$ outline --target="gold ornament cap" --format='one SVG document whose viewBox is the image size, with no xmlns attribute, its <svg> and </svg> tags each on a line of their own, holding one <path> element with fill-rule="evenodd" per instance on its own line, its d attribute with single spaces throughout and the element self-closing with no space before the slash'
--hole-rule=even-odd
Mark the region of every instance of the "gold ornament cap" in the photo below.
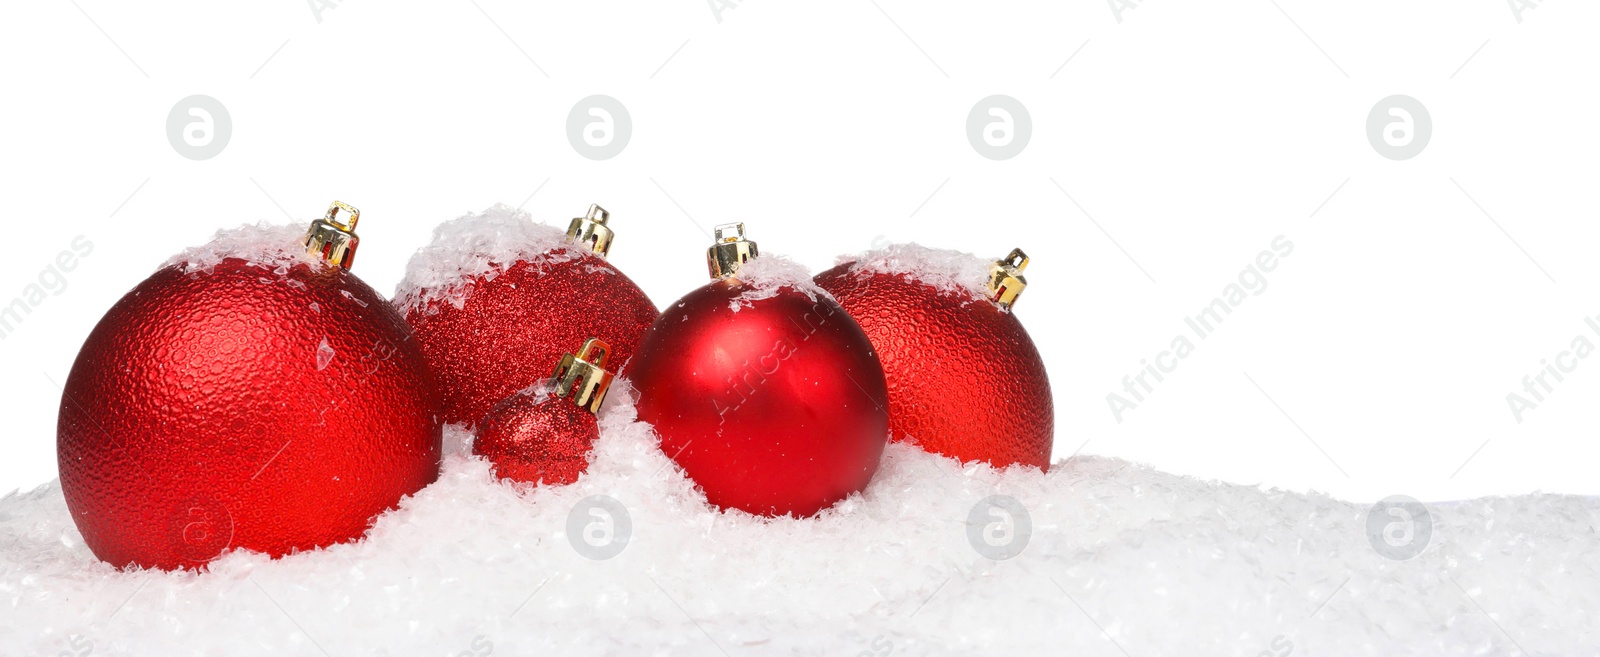
<svg viewBox="0 0 1600 657">
<path fill-rule="evenodd" d="M 302 242 L 309 253 L 344 269 L 351 267 L 359 239 L 355 232 L 360 213 L 358 209 L 335 199 L 328 209 L 325 216 L 312 222 Z M 342 224 L 338 218 L 339 210 L 344 210 L 348 216 L 348 220 Z"/>
<path fill-rule="evenodd" d="M 593 252 L 603 258 L 607 256 L 615 233 L 607 225 L 609 214 L 604 208 L 592 203 L 585 216 L 572 219 L 566 233 L 567 237 L 581 244 L 587 245 Z"/>
<path fill-rule="evenodd" d="M 715 279 L 721 279 L 735 275 L 742 264 L 759 255 L 757 244 L 745 238 L 744 224 L 740 222 L 716 226 L 715 231 L 715 242 L 707 251 L 707 262 L 710 276 Z"/>
<path fill-rule="evenodd" d="M 987 285 L 991 299 L 1003 309 L 1011 308 L 1028 283 L 1022 273 L 1029 263 L 1029 257 L 1019 248 L 1014 248 L 1008 255 L 992 264 Z"/>
<path fill-rule="evenodd" d="M 591 337 L 585 341 L 577 354 L 567 353 L 558 364 L 552 376 L 555 382 L 555 396 L 566 397 L 571 393 L 575 404 L 597 414 L 615 375 L 603 369 L 611 352 L 609 345 L 599 338 Z"/>
</svg>

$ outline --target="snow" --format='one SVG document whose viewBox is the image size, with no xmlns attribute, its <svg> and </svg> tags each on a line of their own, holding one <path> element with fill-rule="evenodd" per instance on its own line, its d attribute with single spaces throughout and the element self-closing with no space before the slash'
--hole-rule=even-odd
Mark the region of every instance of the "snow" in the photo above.
<svg viewBox="0 0 1600 657">
<path fill-rule="evenodd" d="M 967 466 L 899 444 L 890 445 L 872 486 L 814 519 L 767 519 L 712 510 L 657 446 L 648 426 L 635 421 L 631 387 L 619 380 L 608 398 L 590 471 L 575 484 L 522 491 L 493 482 L 487 463 L 466 453 L 467 434 L 452 426 L 442 478 L 379 519 L 367 540 L 272 560 L 257 554 L 230 552 L 204 572 L 116 572 L 88 552 L 54 483 L 0 501 L 0 655 L 506 655 L 519 654 L 875 655 L 961 654 L 1174 655 L 1437 655 L 1590 654 L 1600 642 L 1595 610 L 1600 609 L 1600 500 L 1538 494 L 1430 505 L 1431 537 L 1421 554 L 1403 562 L 1380 555 L 1368 535 L 1368 504 L 1175 476 L 1114 459 L 1079 456 L 1040 471 Z"/>
<path fill-rule="evenodd" d="M 498 204 L 480 213 L 469 213 L 435 227 L 431 244 L 418 249 L 409 262 L 405 276 L 396 288 L 395 303 L 405 314 L 420 309 L 433 308 L 436 302 L 446 302 L 460 309 L 464 304 L 471 280 L 481 277 L 491 280 L 521 260 L 535 265 L 564 262 L 580 257 L 581 253 L 566 237 L 565 230 L 534 222 L 528 212 L 502 204 Z"/>
<path fill-rule="evenodd" d="M 741 264 L 734 275 L 743 285 L 743 291 L 730 302 L 730 308 L 735 312 L 760 300 L 776 296 L 781 289 L 790 288 L 802 293 L 814 302 L 820 297 L 832 299 L 832 295 L 815 284 L 809 271 L 801 264 L 777 254 L 763 254 Z"/>
<path fill-rule="evenodd" d="M 318 346 L 316 353 L 316 371 L 323 371 L 332 361 L 336 355 L 336 351 L 329 343 L 325 335 Z"/>
<path fill-rule="evenodd" d="M 535 402 L 541 402 L 546 398 L 554 394 L 556 387 L 559 383 L 557 379 L 553 378 L 545 378 L 536 381 L 517 393 L 519 395 L 532 397 Z"/>
<path fill-rule="evenodd" d="M 854 271 L 863 274 L 883 273 L 888 274 L 903 274 L 929 285 L 942 292 L 965 292 L 977 299 L 986 299 L 990 297 L 987 285 L 990 270 L 997 258 L 985 259 L 966 252 L 926 247 L 916 243 L 892 244 L 890 246 L 860 254 L 840 256 L 836 261 L 836 265 L 855 263 Z"/>
<path fill-rule="evenodd" d="M 218 230 L 211 241 L 203 245 L 187 248 L 164 263 L 162 267 L 182 265 L 184 273 L 212 272 L 217 264 L 228 258 L 242 259 L 256 266 L 269 270 L 281 277 L 295 264 L 306 264 L 315 267 L 327 266 L 326 262 L 308 253 L 303 242 L 309 224 L 287 224 L 279 225 L 263 222 L 256 224 Z"/>
</svg>

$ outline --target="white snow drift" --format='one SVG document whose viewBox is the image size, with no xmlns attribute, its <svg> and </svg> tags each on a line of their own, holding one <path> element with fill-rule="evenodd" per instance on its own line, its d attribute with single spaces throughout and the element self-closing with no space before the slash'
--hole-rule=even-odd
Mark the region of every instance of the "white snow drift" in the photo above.
<svg viewBox="0 0 1600 657">
<path fill-rule="evenodd" d="M 492 481 L 486 463 L 465 453 L 466 433 L 452 430 L 442 479 L 378 519 L 366 540 L 273 560 L 253 553 L 230 553 L 202 572 L 117 571 L 93 558 L 74 527 L 56 483 L 0 501 L 0 655 L 159 655 L 819 654 L 1298 655 L 1589 654 L 1600 642 L 1599 503 L 1579 496 L 1531 496 L 1431 505 L 1431 537 L 1419 556 L 1401 562 L 1378 554 L 1367 535 L 1367 505 L 1173 476 L 1108 458 L 1073 458 L 1048 472 L 967 466 L 901 445 L 891 446 L 871 487 L 814 519 L 764 519 L 712 509 L 657 446 L 649 426 L 636 422 L 627 385 L 620 384 L 608 401 L 590 471 L 574 485 L 521 491 Z"/>
</svg>

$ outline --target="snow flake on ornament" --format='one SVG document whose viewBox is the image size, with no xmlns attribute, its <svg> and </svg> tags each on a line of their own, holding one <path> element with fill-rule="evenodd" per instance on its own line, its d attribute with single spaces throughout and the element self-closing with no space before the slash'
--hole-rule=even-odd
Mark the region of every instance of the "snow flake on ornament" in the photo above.
<svg viewBox="0 0 1600 657">
<path fill-rule="evenodd" d="M 336 355 L 336 350 L 331 347 L 326 337 L 324 335 L 316 351 L 316 367 L 317 371 L 322 371 L 329 365 Z"/>
<path fill-rule="evenodd" d="M 180 266 L 184 274 L 213 273 L 216 265 L 229 258 L 240 259 L 252 265 L 270 271 L 282 279 L 295 264 L 305 264 L 315 269 L 328 265 L 308 253 L 302 242 L 306 232 L 304 225 L 275 225 L 263 222 L 253 225 L 243 225 L 236 228 L 218 230 L 207 244 L 187 248 L 167 261 L 160 267 Z"/>
<path fill-rule="evenodd" d="M 363 308 L 367 308 L 368 304 L 356 297 L 346 290 L 340 290 L 341 295 L 348 300 L 353 302 Z"/>
<path fill-rule="evenodd" d="M 966 292 L 976 299 L 987 299 L 991 296 L 988 287 L 988 280 L 994 261 L 956 250 L 930 248 L 913 242 L 893 245 L 859 254 L 842 256 L 836 260 L 836 265 L 853 264 L 852 275 L 861 276 L 876 274 L 901 274 L 946 293 Z"/>
<path fill-rule="evenodd" d="M 736 313 L 743 307 L 753 306 L 754 302 L 776 296 L 782 288 L 790 288 L 805 294 L 813 303 L 820 298 L 833 299 L 832 295 L 816 285 L 813 281 L 810 272 L 802 265 L 780 255 L 765 254 L 741 264 L 734 277 L 743 283 L 744 291 L 730 302 L 730 309 Z"/>
<path fill-rule="evenodd" d="M 418 249 L 408 263 L 406 274 L 396 289 L 395 304 L 404 314 L 421 309 L 436 309 L 435 304 L 442 302 L 461 309 L 464 305 L 474 279 L 492 280 L 519 262 L 527 262 L 536 267 L 573 260 L 583 255 L 566 237 L 564 230 L 533 221 L 528 212 L 502 204 L 498 204 L 480 213 L 469 213 L 435 227 L 431 244 Z"/>
</svg>

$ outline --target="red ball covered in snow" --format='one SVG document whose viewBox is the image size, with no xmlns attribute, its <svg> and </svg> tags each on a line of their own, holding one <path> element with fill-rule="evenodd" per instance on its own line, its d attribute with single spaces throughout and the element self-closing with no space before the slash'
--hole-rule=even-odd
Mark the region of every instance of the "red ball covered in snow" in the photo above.
<svg viewBox="0 0 1600 657">
<path fill-rule="evenodd" d="M 1029 334 L 1011 311 L 992 300 L 991 282 L 1012 301 L 1025 283 L 1019 273 L 1027 258 L 1016 251 L 996 280 L 994 265 L 957 252 L 932 250 L 912 244 L 892 246 L 839 265 L 816 276 L 816 284 L 832 293 L 861 327 L 876 348 L 887 379 L 892 439 L 913 441 L 927 450 L 966 461 L 980 460 L 996 466 L 1023 464 L 1048 469 L 1054 437 L 1052 396 L 1044 364 Z"/>
<path fill-rule="evenodd" d="M 345 269 L 310 258 L 299 244 L 303 228 L 240 228 L 158 270 L 117 302 L 87 337 L 66 382 L 58 420 L 58 459 L 65 502 L 91 551 L 114 566 L 198 567 L 231 547 L 260 551 L 275 556 L 359 538 L 377 515 L 437 478 L 441 451 L 438 390 L 405 323 L 385 299 Z"/>
<path fill-rule="evenodd" d="M 433 243 L 414 255 L 395 301 L 414 330 L 418 341 L 443 390 L 446 423 L 476 423 L 498 403 L 549 375 L 550 364 L 591 335 L 606 335 L 614 349 L 612 362 L 625 364 L 659 311 L 639 287 L 605 259 L 594 240 L 579 241 L 587 232 L 571 237 L 552 227 L 533 223 L 526 212 L 498 205 L 480 214 L 470 214 L 436 228 Z M 603 210 L 590 216 L 603 220 Z"/>
<path fill-rule="evenodd" d="M 711 504 L 758 514 L 809 516 L 864 488 L 873 477 L 886 440 L 889 419 L 884 375 L 867 337 L 841 306 L 810 285 L 803 269 L 793 276 L 762 276 L 757 270 L 781 265 L 771 257 L 755 259 L 740 269 L 739 277 L 717 280 L 686 295 L 657 318 L 641 344 L 632 369 L 639 419 L 653 424 L 663 448 L 703 490 Z"/>
</svg>

